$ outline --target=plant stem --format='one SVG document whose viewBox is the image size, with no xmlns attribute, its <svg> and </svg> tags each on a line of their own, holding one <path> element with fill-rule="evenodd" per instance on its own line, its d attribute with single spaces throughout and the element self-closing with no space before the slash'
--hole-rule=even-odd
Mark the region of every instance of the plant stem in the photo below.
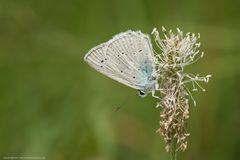
<svg viewBox="0 0 240 160">
<path fill-rule="evenodd" d="M 171 153 L 171 160 L 177 160 L 177 156 L 176 147 L 176 138 L 173 138 L 172 140 Z"/>
</svg>

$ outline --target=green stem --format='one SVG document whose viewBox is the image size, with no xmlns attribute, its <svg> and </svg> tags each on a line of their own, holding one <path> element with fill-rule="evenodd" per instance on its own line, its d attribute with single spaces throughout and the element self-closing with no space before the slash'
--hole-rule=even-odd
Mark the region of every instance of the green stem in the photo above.
<svg viewBox="0 0 240 160">
<path fill-rule="evenodd" d="M 172 141 L 171 152 L 171 160 L 177 160 L 177 156 L 176 145 L 176 140 L 174 137 Z"/>
</svg>

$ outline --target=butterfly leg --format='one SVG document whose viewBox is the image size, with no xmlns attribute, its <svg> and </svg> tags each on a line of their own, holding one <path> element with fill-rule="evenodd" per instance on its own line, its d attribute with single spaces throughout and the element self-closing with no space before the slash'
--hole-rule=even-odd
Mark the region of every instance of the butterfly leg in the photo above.
<svg viewBox="0 0 240 160">
<path fill-rule="evenodd" d="M 155 85 L 155 90 L 156 90 L 160 91 L 159 84 L 157 82 Z"/>
<path fill-rule="evenodd" d="M 161 93 L 162 89 L 161 90 L 158 83 L 155 84 L 155 89 L 156 91 L 160 91 Z"/>
<path fill-rule="evenodd" d="M 161 98 L 155 95 L 155 90 L 152 90 L 152 97 L 159 99 Z"/>
<path fill-rule="evenodd" d="M 158 83 L 157 85 L 156 83 L 155 88 L 155 90 L 158 91 L 160 91 L 160 93 L 165 93 L 166 90 L 160 88 Z"/>
</svg>

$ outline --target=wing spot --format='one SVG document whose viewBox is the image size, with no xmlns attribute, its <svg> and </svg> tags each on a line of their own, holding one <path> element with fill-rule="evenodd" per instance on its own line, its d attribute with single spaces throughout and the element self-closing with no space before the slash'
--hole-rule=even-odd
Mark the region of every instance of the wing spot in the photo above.
<svg viewBox="0 0 240 160">
<path fill-rule="evenodd" d="M 124 53 L 125 52 L 122 52 L 122 56 Z"/>
<path fill-rule="evenodd" d="M 142 50 L 139 50 L 139 52 L 142 52 Z"/>
<path fill-rule="evenodd" d="M 133 76 L 133 79 L 135 79 L 135 76 Z"/>
<path fill-rule="evenodd" d="M 100 67 L 103 68 L 102 64 Z"/>
<path fill-rule="evenodd" d="M 122 69 L 121 72 L 122 73 L 123 73 Z"/>
<path fill-rule="evenodd" d="M 101 60 L 101 63 L 105 62 L 103 61 L 105 60 Z"/>
<path fill-rule="evenodd" d="M 107 58 L 104 59 L 107 60 Z"/>
<path fill-rule="evenodd" d="M 121 55 L 116 55 L 119 57 Z"/>
</svg>

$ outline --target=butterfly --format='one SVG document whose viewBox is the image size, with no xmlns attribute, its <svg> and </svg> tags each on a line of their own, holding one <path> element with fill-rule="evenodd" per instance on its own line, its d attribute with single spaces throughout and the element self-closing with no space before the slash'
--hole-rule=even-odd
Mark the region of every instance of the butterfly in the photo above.
<svg viewBox="0 0 240 160">
<path fill-rule="evenodd" d="M 118 34 L 108 41 L 97 46 L 93 48 L 85 55 L 84 60 L 92 67 L 96 70 L 104 75 L 113 79 L 125 85 L 138 90 L 138 95 L 142 97 L 146 97 L 147 93 L 151 92 L 153 97 L 158 98 L 155 94 L 155 92 L 158 88 L 158 81 L 159 77 L 157 73 L 156 65 L 156 61 L 149 36 L 145 34 L 140 31 L 133 31 L 129 30 Z"/>
</svg>

